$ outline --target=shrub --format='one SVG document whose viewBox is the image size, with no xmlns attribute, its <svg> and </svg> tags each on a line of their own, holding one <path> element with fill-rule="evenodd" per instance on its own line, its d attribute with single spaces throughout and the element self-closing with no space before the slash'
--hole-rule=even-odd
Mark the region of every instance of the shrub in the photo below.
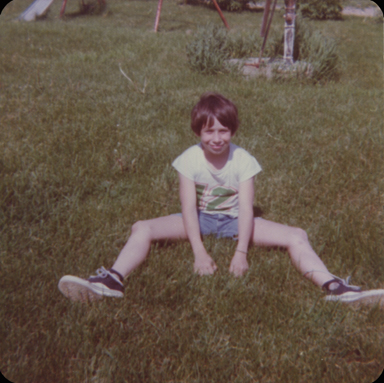
<svg viewBox="0 0 384 383">
<path fill-rule="evenodd" d="M 296 8 L 302 12 L 303 16 L 312 19 L 321 20 L 325 20 L 329 19 L 334 20 L 338 20 L 342 18 L 341 14 L 342 10 L 341 0 L 297 0 Z M 222 10 L 232 12 L 239 12 L 250 8 L 248 4 L 255 3 L 255 1 L 245 0 L 216 0 Z M 214 9 L 214 4 L 212 0 L 186 0 L 187 4 L 207 6 Z"/>
<path fill-rule="evenodd" d="M 262 41 L 257 30 L 251 34 L 229 33 L 225 28 L 209 24 L 199 29 L 190 43 L 186 47 L 189 63 L 194 70 L 200 71 L 206 74 L 212 74 L 229 70 L 226 64 L 226 60 L 233 58 L 239 58 L 250 57 L 255 54 L 259 53 Z M 270 32 L 271 36 L 270 40 L 271 44 L 267 44 L 265 51 L 267 54 L 278 50 L 272 45 L 277 43 L 280 47 L 281 42 L 276 39 L 274 30 Z"/>
<path fill-rule="evenodd" d="M 199 30 L 192 41 L 187 46 L 187 54 L 191 67 L 206 74 L 213 74 L 227 70 L 226 61 L 230 58 L 238 58 L 251 57 L 259 54 L 262 41 L 257 32 L 249 36 L 229 33 L 225 28 L 212 25 L 208 25 Z M 292 67 L 298 77 L 303 77 L 304 72 L 307 73 L 308 65 L 311 69 L 311 82 L 324 82 L 338 79 L 340 75 L 339 60 L 336 40 L 323 36 L 321 32 L 312 28 L 299 13 L 296 18 L 294 53 L 294 60 L 309 64 Z M 284 37 L 272 30 L 264 53 L 264 57 L 278 58 L 283 56 L 284 50 Z"/>
<path fill-rule="evenodd" d="M 247 5 L 249 2 L 249 0 L 217 0 L 217 4 L 218 3 L 220 8 L 225 11 L 234 12 L 242 11 L 246 9 Z M 207 6 L 211 8 L 214 8 L 214 4 L 212 0 L 186 0 L 187 4 L 199 5 L 203 5 Z"/>
<path fill-rule="evenodd" d="M 320 31 L 312 28 L 303 18 L 300 13 L 296 17 L 295 40 L 294 59 L 310 63 L 312 70 L 312 81 L 319 82 L 334 80 L 338 80 L 340 76 L 340 58 L 337 49 L 337 44 L 334 39 L 325 37 Z"/>
<path fill-rule="evenodd" d="M 244 10 L 249 2 L 248 0 L 217 0 L 219 7 L 223 10 L 232 12 L 236 12 Z M 211 5 L 212 7 L 214 3 L 210 0 L 208 0 Z"/>
<path fill-rule="evenodd" d="M 226 48 L 227 36 L 227 32 L 224 28 L 213 25 L 209 25 L 199 29 L 193 41 L 188 44 L 186 48 L 189 61 L 189 63 L 193 69 L 200 71 L 206 74 L 212 74 L 217 73 L 223 70 L 225 60 L 229 58 L 229 54 Z"/>
<path fill-rule="evenodd" d="M 342 17 L 341 13 L 342 11 L 341 0 L 297 0 L 297 10 L 300 11 L 303 16 L 311 19 L 322 20 L 332 19 L 333 20 L 340 20 Z"/>
<path fill-rule="evenodd" d="M 340 57 L 337 51 L 337 44 L 336 40 L 324 36 L 319 30 L 315 30 L 303 17 L 299 11 L 296 17 L 294 47 L 293 58 L 296 65 L 291 66 L 292 72 L 296 78 L 307 78 L 310 72 L 310 82 L 319 83 L 330 81 L 337 81 L 341 75 L 340 66 Z M 273 58 L 281 58 L 284 53 L 284 37 L 280 37 L 280 45 L 277 40 L 272 45 L 275 51 L 269 56 Z M 288 68 L 284 66 L 283 76 L 280 76 L 278 70 L 274 72 L 277 79 L 291 78 L 286 76 Z M 280 70 L 280 65 L 275 66 Z"/>
</svg>

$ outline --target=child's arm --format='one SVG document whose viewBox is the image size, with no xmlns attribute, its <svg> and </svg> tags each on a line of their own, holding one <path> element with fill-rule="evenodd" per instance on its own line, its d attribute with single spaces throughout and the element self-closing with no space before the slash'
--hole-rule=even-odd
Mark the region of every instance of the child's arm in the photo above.
<svg viewBox="0 0 384 383">
<path fill-rule="evenodd" d="M 239 205 L 238 228 L 238 234 L 239 232 L 237 248 L 234 256 L 231 262 L 230 268 L 230 272 L 237 276 L 243 275 L 248 269 L 247 255 L 248 247 L 253 232 L 254 222 L 253 210 L 254 190 L 254 177 L 253 177 L 239 184 Z"/>
<path fill-rule="evenodd" d="M 218 268 L 207 252 L 201 238 L 196 205 L 196 194 L 195 183 L 191 180 L 179 173 L 180 193 L 183 221 L 186 233 L 191 244 L 195 258 L 194 267 L 194 271 L 201 275 L 212 274 Z"/>
</svg>

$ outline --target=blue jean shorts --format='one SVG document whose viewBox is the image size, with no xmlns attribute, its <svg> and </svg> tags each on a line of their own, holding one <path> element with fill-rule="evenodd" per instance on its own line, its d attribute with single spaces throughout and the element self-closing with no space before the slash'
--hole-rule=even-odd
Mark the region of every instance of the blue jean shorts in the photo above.
<svg viewBox="0 0 384 383">
<path fill-rule="evenodd" d="M 231 238 L 237 240 L 238 238 L 238 218 L 234 217 L 224 214 L 209 214 L 198 211 L 198 218 L 200 227 L 200 231 L 201 235 L 214 235 L 218 238 Z M 178 212 L 177 216 L 182 216 L 182 214 Z"/>
</svg>

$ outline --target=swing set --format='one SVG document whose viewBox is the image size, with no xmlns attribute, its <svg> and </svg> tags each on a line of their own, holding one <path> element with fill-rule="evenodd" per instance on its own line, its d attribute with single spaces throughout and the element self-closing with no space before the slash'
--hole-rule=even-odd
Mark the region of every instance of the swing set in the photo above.
<svg viewBox="0 0 384 383">
<path fill-rule="evenodd" d="M 284 61 L 288 64 L 293 63 L 293 50 L 295 26 L 295 15 L 296 0 L 284 0 L 285 7 L 284 51 Z M 278 0 L 266 0 L 264 10 L 261 31 L 261 37 L 264 37 L 258 61 L 256 64 L 250 64 L 258 67 L 261 62 L 269 31 L 276 6 Z M 33 20 L 47 10 L 54 0 L 35 0 L 19 18 L 28 21 Z M 159 27 L 160 17 L 163 0 L 158 0 L 157 10 L 155 19 L 154 30 L 156 33 Z M 230 29 L 228 24 L 221 10 L 217 0 L 212 0 L 213 3 L 221 19 L 228 30 Z M 63 0 L 60 12 L 60 17 L 64 17 L 66 5 L 68 0 Z M 98 4 L 103 8 L 106 4 L 106 0 L 97 0 Z M 81 0 L 83 6 L 85 6 L 85 0 Z"/>
</svg>

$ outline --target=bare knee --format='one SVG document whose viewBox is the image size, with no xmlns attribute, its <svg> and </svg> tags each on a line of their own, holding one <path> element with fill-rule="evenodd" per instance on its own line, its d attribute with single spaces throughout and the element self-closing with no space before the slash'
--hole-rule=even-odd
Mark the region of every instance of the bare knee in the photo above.
<svg viewBox="0 0 384 383">
<path fill-rule="evenodd" d="M 304 229 L 294 227 L 293 229 L 292 227 L 292 232 L 290 236 L 289 243 L 289 247 L 294 246 L 299 246 L 308 244 L 308 236 L 305 230 L 302 230 Z"/>
<path fill-rule="evenodd" d="M 150 240 L 151 238 L 151 230 L 150 225 L 146 222 L 148 221 L 137 221 L 132 225 L 131 232 L 131 236 L 139 236 L 146 239 Z"/>
</svg>

